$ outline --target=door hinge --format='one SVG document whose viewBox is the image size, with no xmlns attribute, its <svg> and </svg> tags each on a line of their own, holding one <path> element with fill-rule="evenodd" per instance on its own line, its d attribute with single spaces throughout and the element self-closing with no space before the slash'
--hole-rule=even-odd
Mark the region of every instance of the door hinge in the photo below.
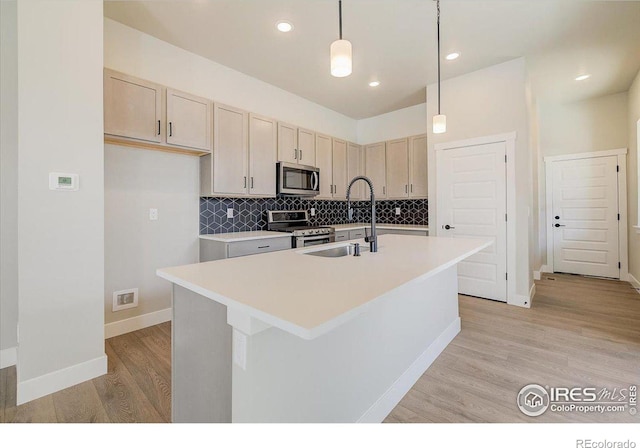
<svg viewBox="0 0 640 448">
<path fill-rule="evenodd" d="M 508 220 L 508 214 L 505 213 L 505 222 L 509 221 Z"/>
<path fill-rule="evenodd" d="M 508 280 L 508 273 L 505 273 L 505 280 Z"/>
<path fill-rule="evenodd" d="M 506 164 L 507 162 L 507 156 L 506 154 L 504 158 L 505 162 Z"/>
<path fill-rule="evenodd" d="M 620 171 L 620 167 L 621 166 L 617 165 L 616 170 L 618 173 Z"/>
<path fill-rule="evenodd" d="M 620 213 L 618 213 L 617 216 L 618 221 L 620 221 Z"/>
<path fill-rule="evenodd" d="M 618 262 L 618 269 L 621 269 L 621 262 Z"/>
</svg>

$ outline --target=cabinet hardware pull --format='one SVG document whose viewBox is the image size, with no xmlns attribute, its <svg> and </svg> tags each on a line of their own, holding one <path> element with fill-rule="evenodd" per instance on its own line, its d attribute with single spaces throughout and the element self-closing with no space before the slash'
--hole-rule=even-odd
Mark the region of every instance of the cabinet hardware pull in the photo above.
<svg viewBox="0 0 640 448">
<path fill-rule="evenodd" d="M 405 185 L 405 193 L 408 193 L 408 185 Z"/>
<path fill-rule="evenodd" d="M 298 160 L 296 159 L 298 159 L 297 153 L 297 149 L 294 149 L 294 159 Z"/>
<path fill-rule="evenodd" d="M 248 187 L 247 186 L 247 178 L 248 177 L 244 176 L 244 188 Z"/>
<path fill-rule="evenodd" d="M 158 130 L 157 135 L 160 135 L 161 133 L 161 122 L 162 121 L 158 120 Z"/>
<path fill-rule="evenodd" d="M 302 150 L 299 150 L 299 160 L 301 161 L 303 159 L 303 155 Z"/>
<path fill-rule="evenodd" d="M 413 184 L 411 184 L 410 188 L 410 192 L 413 193 Z"/>
<path fill-rule="evenodd" d="M 169 122 L 169 136 L 172 137 L 172 122 Z"/>
<path fill-rule="evenodd" d="M 251 176 L 251 187 L 249 188 L 253 189 L 254 187 L 254 178 L 255 177 Z"/>
<path fill-rule="evenodd" d="M 387 187 L 383 186 L 383 195 L 386 195 L 386 188 Z"/>
<path fill-rule="evenodd" d="M 258 246 L 258 249 L 269 248 L 270 246 L 271 245 L 268 245 L 264 246 Z"/>
</svg>

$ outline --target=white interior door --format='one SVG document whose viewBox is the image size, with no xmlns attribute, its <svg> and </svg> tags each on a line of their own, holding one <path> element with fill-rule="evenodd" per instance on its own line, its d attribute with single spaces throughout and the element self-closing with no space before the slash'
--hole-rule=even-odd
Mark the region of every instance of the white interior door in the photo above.
<svg viewBox="0 0 640 448">
<path fill-rule="evenodd" d="M 617 156 L 609 156 L 574 160 L 555 161 L 551 164 L 552 178 L 552 216 L 553 254 L 554 272 L 561 272 L 615 278 L 620 278 L 619 260 Z"/>
<path fill-rule="evenodd" d="M 499 142 L 437 151 L 436 155 L 437 173 L 437 217 L 436 230 L 438 236 L 490 238 L 495 242 L 489 247 L 459 263 L 458 268 L 459 293 L 463 294 L 507 302 L 507 238 L 506 215 L 506 142 Z"/>
</svg>

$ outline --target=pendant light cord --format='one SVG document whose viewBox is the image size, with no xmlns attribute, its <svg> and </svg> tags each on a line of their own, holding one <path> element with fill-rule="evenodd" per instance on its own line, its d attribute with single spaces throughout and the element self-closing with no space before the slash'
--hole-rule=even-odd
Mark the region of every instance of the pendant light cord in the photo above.
<svg viewBox="0 0 640 448">
<path fill-rule="evenodd" d="M 339 0 L 339 39 L 342 40 L 342 0 Z"/>
<path fill-rule="evenodd" d="M 440 4 L 439 0 L 435 0 L 437 1 L 437 54 L 438 60 L 437 64 L 438 74 L 438 115 L 442 114 L 441 113 L 440 100 L 440 92 L 441 88 L 440 87 L 441 82 L 440 59 Z"/>
</svg>

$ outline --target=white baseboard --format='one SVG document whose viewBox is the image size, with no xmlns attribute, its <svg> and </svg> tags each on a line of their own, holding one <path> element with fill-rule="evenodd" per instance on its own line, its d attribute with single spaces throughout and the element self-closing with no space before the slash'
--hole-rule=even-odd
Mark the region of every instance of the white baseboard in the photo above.
<svg viewBox="0 0 640 448">
<path fill-rule="evenodd" d="M 107 324 L 104 325 L 105 339 L 106 339 L 128 333 L 172 320 L 172 308 L 167 308 L 158 311 L 141 315 Z"/>
<path fill-rule="evenodd" d="M 107 373 L 107 356 L 104 355 L 97 358 L 53 372 L 28 380 L 17 383 L 17 404 L 19 405 L 56 392 L 103 375 Z"/>
<path fill-rule="evenodd" d="M 438 337 L 391 386 L 357 421 L 359 423 L 381 423 L 419 379 L 422 375 L 460 331 L 461 327 L 460 319 L 458 316 Z"/>
<path fill-rule="evenodd" d="M 633 275 L 629 273 L 628 276 L 628 280 L 630 284 L 634 287 L 639 294 L 640 294 L 640 281 L 633 276 Z"/>
<path fill-rule="evenodd" d="M 508 299 L 507 303 L 510 305 L 513 305 L 525 308 L 530 308 L 536 291 L 536 286 L 535 281 L 531 287 L 528 295 L 517 294 L 512 299 Z"/>
<path fill-rule="evenodd" d="M 12 347 L 6 349 L 0 350 L 0 370 L 10 366 L 16 365 L 17 361 L 17 347 Z"/>
<path fill-rule="evenodd" d="M 534 280 L 541 280 L 541 276 L 542 270 L 538 271 L 534 271 L 533 273 L 533 276 Z"/>
</svg>

